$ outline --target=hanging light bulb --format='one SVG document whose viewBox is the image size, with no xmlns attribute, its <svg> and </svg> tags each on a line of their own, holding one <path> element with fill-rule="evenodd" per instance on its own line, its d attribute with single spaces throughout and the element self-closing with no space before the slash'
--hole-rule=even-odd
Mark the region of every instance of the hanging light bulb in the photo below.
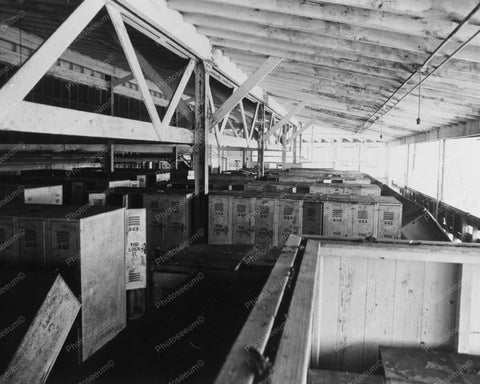
<svg viewBox="0 0 480 384">
<path fill-rule="evenodd" d="M 380 139 L 383 139 L 383 114 L 380 119 Z"/>
<path fill-rule="evenodd" d="M 421 123 L 421 119 L 420 115 L 421 109 L 421 70 L 418 71 L 419 76 L 418 93 L 418 116 L 416 121 L 417 125 L 420 125 Z"/>
</svg>

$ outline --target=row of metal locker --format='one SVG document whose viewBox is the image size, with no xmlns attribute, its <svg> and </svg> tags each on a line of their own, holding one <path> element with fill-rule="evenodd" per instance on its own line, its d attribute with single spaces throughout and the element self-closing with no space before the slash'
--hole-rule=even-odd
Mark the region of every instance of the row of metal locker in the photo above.
<svg viewBox="0 0 480 384">
<path fill-rule="evenodd" d="M 402 204 L 392 197 L 370 196 L 314 195 L 285 194 L 285 193 L 275 194 L 248 192 L 216 192 L 209 195 L 209 244 L 244 244 L 279 245 L 292 233 L 301 235 L 306 234 L 343 238 L 363 238 L 372 236 L 378 239 L 388 239 L 400 238 L 402 213 Z"/>
<path fill-rule="evenodd" d="M 55 265 L 65 263 L 65 260 L 74 260 L 74 256 L 79 254 L 80 240 L 80 220 L 87 218 L 93 222 L 98 231 L 99 238 L 106 232 L 114 229 L 103 226 L 100 213 L 124 207 L 131 209 L 146 208 L 147 257 L 151 260 L 185 242 L 192 236 L 193 228 L 193 193 L 174 193 L 157 192 L 139 193 L 129 189 L 122 192 L 112 192 L 107 200 L 100 203 L 110 205 L 106 207 L 92 206 L 87 205 L 79 206 L 23 205 L 16 206 L 12 209 L 6 209 L 0 210 L 0 264 L 17 263 L 29 268 L 41 268 L 46 265 Z"/>
<path fill-rule="evenodd" d="M 378 185 L 372 184 L 362 184 L 312 183 L 278 182 L 274 183 L 266 181 L 254 181 L 245 184 L 243 189 L 246 191 L 267 192 L 280 192 L 285 191 L 293 193 L 301 193 L 306 194 L 311 193 L 349 195 L 374 196 L 381 196 L 381 189 Z"/>
</svg>

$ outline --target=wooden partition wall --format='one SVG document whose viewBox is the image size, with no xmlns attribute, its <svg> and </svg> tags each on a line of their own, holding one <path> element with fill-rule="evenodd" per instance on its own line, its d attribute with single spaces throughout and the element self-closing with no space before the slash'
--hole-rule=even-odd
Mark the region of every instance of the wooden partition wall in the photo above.
<svg viewBox="0 0 480 384">
<path fill-rule="evenodd" d="M 428 350 L 443 349 L 480 355 L 480 248 L 438 245 L 322 243 L 320 254 L 320 269 L 318 298 L 313 327 L 311 364 L 313 368 L 361 372 L 378 364 L 378 346 L 418 347 Z"/>
</svg>

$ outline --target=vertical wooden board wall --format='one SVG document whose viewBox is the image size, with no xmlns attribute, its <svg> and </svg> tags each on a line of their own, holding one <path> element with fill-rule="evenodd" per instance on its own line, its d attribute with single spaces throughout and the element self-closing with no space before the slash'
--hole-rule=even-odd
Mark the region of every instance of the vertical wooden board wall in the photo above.
<svg viewBox="0 0 480 384">
<path fill-rule="evenodd" d="M 325 257 L 321 265 L 320 310 L 319 360 L 315 366 L 321 369 L 342 370 L 360 372 L 373 366 L 378 362 L 378 346 L 440 347 L 452 348 L 455 336 L 456 290 L 458 279 L 458 266 L 454 264 L 395 261 L 330 256 Z"/>
<path fill-rule="evenodd" d="M 425 269 L 424 298 L 422 318 L 422 328 L 421 341 L 423 346 L 427 349 L 433 349 L 444 346 L 449 346 L 453 345 L 457 332 L 456 321 L 457 301 L 458 279 L 458 264 L 436 263 L 427 263 Z"/>
<path fill-rule="evenodd" d="M 423 303 L 425 263 L 421 262 L 415 262 L 397 261 L 397 265 L 395 277 L 395 298 L 392 345 L 404 347 L 413 347 L 420 344 L 421 336 L 422 322 L 421 315 L 423 311 Z"/>
<path fill-rule="evenodd" d="M 471 313 L 470 326 L 471 324 L 470 333 L 470 353 L 478 355 L 480 354 L 480 266 L 476 265 L 477 266 L 471 266 L 474 278 L 472 280 L 472 298 Z"/>
<path fill-rule="evenodd" d="M 365 323 L 366 324 L 363 351 L 363 358 L 364 367 L 372 367 L 377 363 L 379 356 L 378 345 L 391 345 L 392 340 L 394 305 L 395 290 L 394 279 L 396 268 L 396 261 L 368 259 L 367 284 L 366 300 Z"/>
<path fill-rule="evenodd" d="M 367 264 L 368 260 L 358 258 L 342 257 L 340 261 L 338 325 L 337 332 L 337 350 L 338 356 L 342 370 L 349 370 L 355 372 L 362 370 L 363 362 L 361 358 L 363 354 L 363 350 L 365 326 L 365 322 L 367 271 Z"/>
<path fill-rule="evenodd" d="M 319 287 L 321 294 L 321 300 L 319 308 L 321 316 L 319 341 L 320 343 L 319 347 L 320 351 L 319 356 L 320 359 L 317 365 L 320 369 L 332 369 L 334 370 L 338 368 L 337 349 L 337 330 L 339 301 L 339 278 L 340 258 L 336 257 L 326 257 L 321 265 L 324 269 L 320 271 L 322 286 Z"/>
</svg>

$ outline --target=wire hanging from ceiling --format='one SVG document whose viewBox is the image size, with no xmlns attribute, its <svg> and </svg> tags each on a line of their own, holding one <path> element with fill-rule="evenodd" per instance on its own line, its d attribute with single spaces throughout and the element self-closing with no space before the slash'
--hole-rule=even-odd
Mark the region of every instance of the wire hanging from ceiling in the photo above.
<svg viewBox="0 0 480 384">
<path fill-rule="evenodd" d="M 421 82 L 422 84 L 421 70 L 419 70 L 418 73 L 419 77 L 418 90 L 418 114 L 416 122 L 418 126 L 419 125 L 421 124 Z"/>
</svg>

